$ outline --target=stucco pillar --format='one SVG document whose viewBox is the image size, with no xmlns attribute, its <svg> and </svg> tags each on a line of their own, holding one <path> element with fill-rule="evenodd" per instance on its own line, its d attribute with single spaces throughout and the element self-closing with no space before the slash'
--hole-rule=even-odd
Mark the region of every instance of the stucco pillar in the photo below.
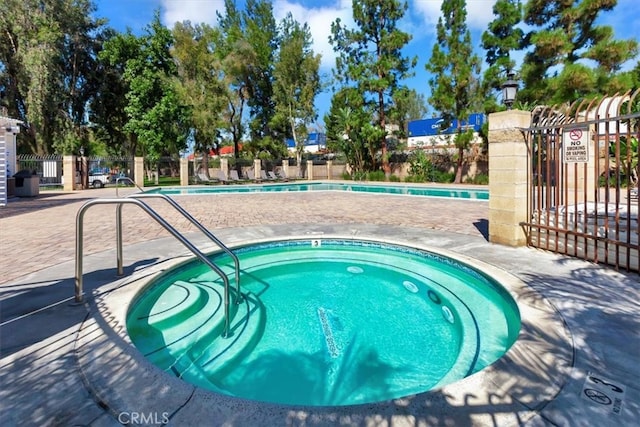
<svg viewBox="0 0 640 427">
<path fill-rule="evenodd" d="M 136 185 L 142 188 L 144 187 L 144 158 L 142 157 L 134 157 L 134 181 Z"/>
<path fill-rule="evenodd" d="M 327 170 L 327 179 L 330 180 L 332 179 L 332 161 L 330 160 L 328 160 L 326 164 Z"/>
<path fill-rule="evenodd" d="M 75 190 L 76 180 L 76 160 L 75 156 L 69 155 L 65 155 L 63 158 L 63 191 L 71 191 Z"/>
<path fill-rule="evenodd" d="M 289 168 L 289 161 L 287 160 L 282 160 L 282 169 L 286 177 L 291 178 L 291 176 Z"/>
<path fill-rule="evenodd" d="M 221 170 L 224 175 L 224 176 L 227 180 L 229 178 L 229 174 L 228 159 L 224 157 L 221 157 L 220 160 L 220 166 Z"/>
<path fill-rule="evenodd" d="M 188 159 L 186 158 L 180 158 L 180 185 L 183 186 L 188 186 L 189 184 L 189 174 Z"/>
<path fill-rule="evenodd" d="M 307 166 L 307 178 L 308 180 L 312 180 L 314 179 L 313 174 L 313 161 L 309 160 L 306 162 Z"/>
<path fill-rule="evenodd" d="M 531 117 L 530 112 L 515 110 L 489 114 L 489 219 L 489 242 L 514 246 L 526 245 L 526 237 L 520 222 L 527 220 L 527 200 L 528 196 L 527 177 L 528 148 L 525 142 L 525 135 L 521 129 L 530 127 Z"/>
<path fill-rule="evenodd" d="M 256 180 L 260 180 L 261 178 L 261 160 L 259 159 L 254 159 L 254 177 Z"/>
</svg>

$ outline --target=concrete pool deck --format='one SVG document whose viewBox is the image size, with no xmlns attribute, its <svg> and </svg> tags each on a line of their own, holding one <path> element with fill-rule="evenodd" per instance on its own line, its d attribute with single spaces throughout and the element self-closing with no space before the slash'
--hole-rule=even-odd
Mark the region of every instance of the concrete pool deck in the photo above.
<svg viewBox="0 0 640 427">
<path fill-rule="evenodd" d="M 174 197 L 179 203 L 229 246 L 264 239 L 333 235 L 389 240 L 426 247 L 483 264 L 515 279 L 512 291 L 522 305 L 526 327 L 512 352 L 488 369 L 450 386 L 383 405 L 364 405 L 333 410 L 261 405 L 217 395 L 190 386 L 150 366 L 128 343 L 121 319 L 127 301 L 144 279 L 187 257 L 187 251 L 157 225 L 134 207 L 124 207 L 125 277 L 115 277 L 114 209 L 108 206 L 92 207 L 85 216 L 85 305 L 73 305 L 76 211 L 88 198 L 116 196 L 113 188 L 73 193 L 43 193 L 38 198 L 12 200 L 0 210 L 0 242 L 3 248 L 0 264 L 1 319 L 0 342 L 0 422 L 4 425 L 119 425 L 118 420 L 134 425 L 143 418 L 146 425 L 161 425 L 167 416 L 171 425 L 374 425 L 378 426 L 455 425 L 618 425 L 633 425 L 640 416 L 640 313 L 640 277 L 590 263 L 528 248 L 511 248 L 486 242 L 487 202 L 362 194 L 326 193 L 245 194 Z M 149 203 L 204 250 L 214 249 L 191 225 L 174 215 L 161 201 Z M 602 396 L 614 398 L 609 405 Z"/>
</svg>

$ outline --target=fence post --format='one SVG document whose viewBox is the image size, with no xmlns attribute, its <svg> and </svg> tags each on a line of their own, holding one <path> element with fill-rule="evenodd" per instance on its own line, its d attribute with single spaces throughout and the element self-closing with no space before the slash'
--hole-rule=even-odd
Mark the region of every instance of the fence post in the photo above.
<svg viewBox="0 0 640 427">
<path fill-rule="evenodd" d="M 489 242 L 515 246 L 526 245 L 526 236 L 519 222 L 526 221 L 528 196 L 527 180 L 528 166 L 528 148 L 523 130 L 529 127 L 531 123 L 531 112 L 516 110 L 510 110 L 489 114 L 489 219 Z"/>
<path fill-rule="evenodd" d="M 71 155 L 64 155 L 63 158 L 63 191 L 71 191 L 75 190 L 76 182 L 76 160 L 75 156 Z"/>
<path fill-rule="evenodd" d="M 136 185 L 140 187 L 144 187 L 144 158 L 142 157 L 134 157 L 134 181 Z"/>
<path fill-rule="evenodd" d="M 309 180 L 313 180 L 313 161 L 309 160 L 307 160 L 307 179 Z"/>
<path fill-rule="evenodd" d="M 183 186 L 188 186 L 189 184 L 189 170 L 188 159 L 186 158 L 180 158 L 180 185 Z"/>
<path fill-rule="evenodd" d="M 225 178 L 227 179 L 229 178 L 229 174 L 228 159 L 225 157 L 221 157 L 220 160 L 220 168 Z"/>
<path fill-rule="evenodd" d="M 326 164 L 327 170 L 327 179 L 330 180 L 332 179 L 332 161 L 330 160 L 328 160 Z"/>
<path fill-rule="evenodd" d="M 289 169 L 289 160 L 287 159 L 283 159 L 282 162 L 282 169 L 285 175 L 286 176 L 290 178 L 291 178 L 291 175 Z"/>
<path fill-rule="evenodd" d="M 254 160 L 254 176 L 256 179 L 260 179 L 261 177 L 261 160 L 257 158 L 255 159 Z"/>
</svg>

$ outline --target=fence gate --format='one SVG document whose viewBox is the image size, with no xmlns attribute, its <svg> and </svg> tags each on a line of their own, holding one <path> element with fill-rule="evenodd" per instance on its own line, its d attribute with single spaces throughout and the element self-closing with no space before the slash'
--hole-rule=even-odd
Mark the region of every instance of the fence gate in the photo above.
<svg viewBox="0 0 640 427">
<path fill-rule="evenodd" d="M 532 124 L 525 134 L 530 158 L 528 176 L 528 222 L 522 223 L 530 246 L 573 256 L 631 271 L 639 271 L 640 237 L 639 203 L 638 196 L 639 179 L 640 100 L 639 92 L 582 102 L 564 107 L 536 107 L 532 114 Z"/>
</svg>

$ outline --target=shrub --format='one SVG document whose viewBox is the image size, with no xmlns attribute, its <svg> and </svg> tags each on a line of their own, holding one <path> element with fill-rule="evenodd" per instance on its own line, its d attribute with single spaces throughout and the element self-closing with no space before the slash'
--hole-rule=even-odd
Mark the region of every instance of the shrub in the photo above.
<svg viewBox="0 0 640 427">
<path fill-rule="evenodd" d="M 464 181 L 467 183 L 481 185 L 488 185 L 489 181 L 489 178 L 487 174 L 479 174 L 472 178 L 473 179 L 468 178 Z"/>
<path fill-rule="evenodd" d="M 363 171 L 357 171 L 359 172 L 354 172 L 353 176 L 353 180 L 357 181 L 361 181 L 366 180 L 367 176 L 367 173 Z"/>
<path fill-rule="evenodd" d="M 384 171 L 380 170 L 376 170 L 378 171 L 372 171 L 366 174 L 366 179 L 369 181 L 385 181 L 386 177 Z"/>
</svg>

